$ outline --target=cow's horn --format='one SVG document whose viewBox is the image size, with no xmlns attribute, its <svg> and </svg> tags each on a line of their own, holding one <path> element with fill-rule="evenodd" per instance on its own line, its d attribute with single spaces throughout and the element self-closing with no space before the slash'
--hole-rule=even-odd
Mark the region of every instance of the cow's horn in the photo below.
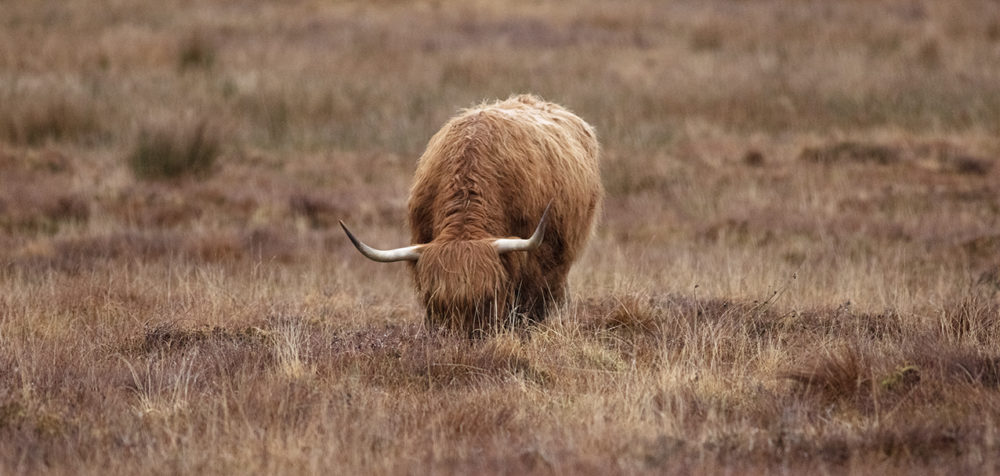
<svg viewBox="0 0 1000 476">
<path fill-rule="evenodd" d="M 526 239 L 515 238 L 513 239 L 498 239 L 494 241 L 494 245 L 500 254 L 512 251 L 530 251 L 535 249 L 542 243 L 552 202 L 550 201 L 544 211 L 535 231 L 530 238 Z"/>
<path fill-rule="evenodd" d="M 341 221 L 340 224 L 351 241 L 361 254 L 370 259 L 377 262 L 415 261 L 419 258 L 422 245 L 418 245 L 388 250 L 379 250 L 371 247 L 358 240 Z"/>
</svg>

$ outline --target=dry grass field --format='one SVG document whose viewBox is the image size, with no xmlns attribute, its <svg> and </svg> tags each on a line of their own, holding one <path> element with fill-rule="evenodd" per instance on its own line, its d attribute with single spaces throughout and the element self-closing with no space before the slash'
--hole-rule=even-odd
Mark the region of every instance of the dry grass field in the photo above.
<svg viewBox="0 0 1000 476">
<path fill-rule="evenodd" d="M 515 1 L 345 2 L 0 0 L 0 474 L 448 474 L 787 473 L 975 474 L 1000 472 L 1000 6 L 996 1 Z M 474 340 L 425 329 L 406 266 L 374 264 L 357 254 L 336 224 L 341 218 L 375 247 L 406 244 L 405 206 L 415 162 L 431 134 L 462 107 L 527 91 L 568 107 L 595 126 L 603 147 L 602 172 L 608 195 L 598 232 L 571 275 L 571 301 L 540 327 Z"/>
</svg>

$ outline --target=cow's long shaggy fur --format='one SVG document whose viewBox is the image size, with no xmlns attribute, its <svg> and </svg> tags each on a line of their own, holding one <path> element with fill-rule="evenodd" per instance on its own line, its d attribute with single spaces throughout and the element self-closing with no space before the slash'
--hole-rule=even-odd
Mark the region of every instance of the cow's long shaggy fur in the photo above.
<svg viewBox="0 0 1000 476">
<path fill-rule="evenodd" d="M 592 127 L 564 108 L 529 95 L 523 95 L 465 110 L 435 134 L 419 160 L 409 201 L 409 220 L 413 244 L 427 244 L 417 262 L 412 265 L 415 281 L 430 323 L 472 333 L 492 328 L 502 322 L 516 322 L 522 316 L 532 321 L 542 320 L 551 305 L 565 300 L 567 273 L 591 234 L 603 197 L 598 161 L 599 147 Z M 551 199 L 552 206 L 544 241 L 538 249 L 528 252 L 512 252 L 499 255 L 490 243 L 497 238 L 530 236 Z"/>
</svg>

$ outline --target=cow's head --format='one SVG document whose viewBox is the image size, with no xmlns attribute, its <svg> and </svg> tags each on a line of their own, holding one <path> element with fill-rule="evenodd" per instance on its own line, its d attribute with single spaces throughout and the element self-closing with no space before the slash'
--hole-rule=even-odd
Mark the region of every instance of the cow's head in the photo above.
<svg viewBox="0 0 1000 476">
<path fill-rule="evenodd" d="M 490 328 L 506 319 L 511 296 L 510 279 L 500 257 L 505 253 L 534 250 L 542 244 L 551 203 L 545 210 L 531 238 L 493 238 L 474 240 L 441 241 L 435 240 L 429 243 L 389 250 L 374 249 L 357 239 L 341 221 L 341 226 L 355 247 L 366 257 L 376 262 L 414 261 L 414 271 L 417 290 L 426 309 L 428 318 L 432 323 L 470 332 Z"/>
</svg>

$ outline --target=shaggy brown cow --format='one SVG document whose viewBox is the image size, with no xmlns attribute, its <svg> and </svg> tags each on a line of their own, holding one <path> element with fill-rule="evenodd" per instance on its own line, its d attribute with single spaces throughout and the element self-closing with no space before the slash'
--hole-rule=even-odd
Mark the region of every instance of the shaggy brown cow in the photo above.
<svg viewBox="0 0 1000 476">
<path fill-rule="evenodd" d="M 392 250 L 376 250 L 357 240 L 345 226 L 344 231 L 362 254 L 376 262 L 410 261 L 418 292 L 426 308 L 428 324 L 475 333 L 518 322 L 542 320 L 551 305 L 565 300 L 567 273 L 590 236 L 603 196 L 598 159 L 599 147 L 592 127 L 564 108 L 529 95 L 523 95 L 465 110 L 435 134 L 419 160 L 409 200 L 409 221 L 413 246 Z M 510 238 L 530 235 L 530 239 Z"/>
</svg>

